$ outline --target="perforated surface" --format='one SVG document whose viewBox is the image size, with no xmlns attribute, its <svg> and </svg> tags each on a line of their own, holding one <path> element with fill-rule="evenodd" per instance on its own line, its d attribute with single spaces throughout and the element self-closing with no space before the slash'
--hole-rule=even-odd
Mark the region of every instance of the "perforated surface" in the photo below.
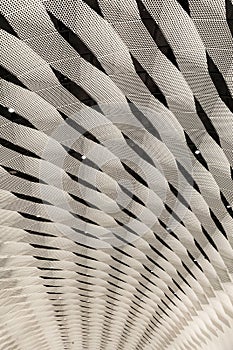
<svg viewBox="0 0 233 350">
<path fill-rule="evenodd" d="M 233 349 L 233 207 L 232 167 L 233 163 L 232 40 L 233 3 L 229 0 L 97 0 L 1 0 L 0 63 L 0 262 L 0 350 L 86 349 L 91 350 L 186 350 L 213 349 L 214 343 L 221 350 Z"/>
</svg>

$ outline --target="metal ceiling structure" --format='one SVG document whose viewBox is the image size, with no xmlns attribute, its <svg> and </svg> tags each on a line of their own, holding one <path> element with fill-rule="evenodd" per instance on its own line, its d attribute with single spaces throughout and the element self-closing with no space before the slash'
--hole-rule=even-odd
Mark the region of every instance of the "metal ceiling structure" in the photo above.
<svg viewBox="0 0 233 350">
<path fill-rule="evenodd" d="M 233 131 L 233 4 L 231 0 L 1 0 L 0 63 L 0 316 L 0 350 L 6 350 L 233 350 Z"/>
</svg>

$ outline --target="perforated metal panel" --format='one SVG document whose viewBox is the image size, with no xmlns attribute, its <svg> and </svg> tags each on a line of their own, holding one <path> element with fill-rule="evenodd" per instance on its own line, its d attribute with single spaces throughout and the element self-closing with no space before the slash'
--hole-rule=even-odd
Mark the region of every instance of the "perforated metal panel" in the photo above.
<svg viewBox="0 0 233 350">
<path fill-rule="evenodd" d="M 219 350 L 233 349 L 233 170 L 232 59 L 233 3 L 229 0 L 25 0 L 1 0 L 0 31 L 0 226 L 0 350 L 7 350 L 82 350 L 207 350 L 222 346 Z"/>
</svg>

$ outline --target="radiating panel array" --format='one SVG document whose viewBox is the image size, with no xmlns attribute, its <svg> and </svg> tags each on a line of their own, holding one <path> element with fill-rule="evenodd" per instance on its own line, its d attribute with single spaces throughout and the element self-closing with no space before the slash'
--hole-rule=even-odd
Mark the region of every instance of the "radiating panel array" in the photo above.
<svg viewBox="0 0 233 350">
<path fill-rule="evenodd" d="M 210 349 L 215 341 L 231 330 L 233 339 L 233 109 L 233 2 L 228 0 L 1 0 L 0 31 L 0 234 L 0 350 L 191 350 Z"/>
</svg>

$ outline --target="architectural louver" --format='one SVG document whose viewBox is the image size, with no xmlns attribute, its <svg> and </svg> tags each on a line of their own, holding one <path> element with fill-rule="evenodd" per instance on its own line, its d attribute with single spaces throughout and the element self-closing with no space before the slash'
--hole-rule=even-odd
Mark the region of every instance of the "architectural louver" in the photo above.
<svg viewBox="0 0 233 350">
<path fill-rule="evenodd" d="M 233 0 L 1 0 L 0 7 L 0 204 L 0 350 L 233 350 L 233 120 L 233 41 Z"/>
</svg>

